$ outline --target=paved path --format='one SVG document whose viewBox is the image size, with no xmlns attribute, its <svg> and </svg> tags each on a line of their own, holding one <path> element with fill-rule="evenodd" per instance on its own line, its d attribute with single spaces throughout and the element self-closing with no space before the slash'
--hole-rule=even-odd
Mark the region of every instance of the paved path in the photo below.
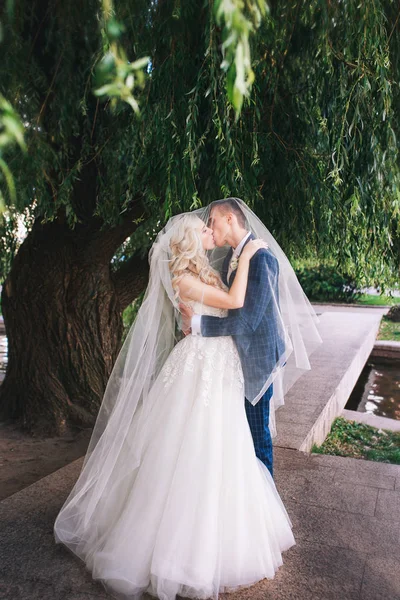
<svg viewBox="0 0 400 600">
<path fill-rule="evenodd" d="M 265 580 L 249 589 L 228 595 L 228 600 L 400 600 L 400 467 L 345 458 L 305 454 L 295 450 L 275 448 L 276 483 L 293 523 L 296 545 L 284 554 L 284 564 L 279 570 L 274 580 Z M 93 582 L 84 565 L 63 547 L 54 545 L 52 530 L 54 519 L 79 472 L 82 458 L 0 502 L 0 598 L 6 600 L 89 600 L 109 598 L 100 584 Z"/>
<path fill-rule="evenodd" d="M 275 447 L 275 474 L 277 486 L 293 523 L 296 545 L 284 554 L 284 563 L 273 581 L 265 580 L 253 587 L 228 596 L 227 600 L 400 600 L 400 466 L 369 462 L 355 459 L 306 454 L 298 450 L 285 447 Z M 83 459 L 80 459 L 0 502 L 0 600 L 103 600 L 110 598 L 99 584 L 95 583 L 82 563 L 61 546 L 55 546 L 53 536 L 53 522 L 79 473 Z M 385 309 L 358 308 L 365 314 L 377 314 Z M 334 307 L 323 305 L 318 312 L 334 312 Z"/>
<path fill-rule="evenodd" d="M 310 362 L 312 367 L 310 371 L 306 371 L 287 393 L 285 399 L 285 405 L 277 411 L 276 415 L 278 436 L 275 441 L 275 446 L 310 451 L 314 443 L 321 444 L 330 430 L 333 419 L 340 415 L 357 380 L 373 348 L 382 315 L 380 311 L 376 312 L 338 312 L 329 310 L 322 312 L 318 326 L 323 342 L 321 346 L 311 355 Z"/>
<path fill-rule="evenodd" d="M 346 312 L 352 314 L 360 313 L 365 314 L 378 314 L 382 315 L 387 314 L 391 307 L 375 306 L 367 306 L 352 304 L 341 304 L 311 303 L 317 314 L 321 314 L 325 312 Z"/>
<path fill-rule="evenodd" d="M 380 290 L 374 287 L 368 287 L 370 288 L 365 288 L 361 290 L 363 294 L 373 295 L 375 296 L 380 295 Z M 398 289 L 392 289 L 394 290 L 389 290 L 388 289 L 387 294 L 391 293 L 392 296 L 396 297 L 400 297 L 400 290 Z"/>
</svg>

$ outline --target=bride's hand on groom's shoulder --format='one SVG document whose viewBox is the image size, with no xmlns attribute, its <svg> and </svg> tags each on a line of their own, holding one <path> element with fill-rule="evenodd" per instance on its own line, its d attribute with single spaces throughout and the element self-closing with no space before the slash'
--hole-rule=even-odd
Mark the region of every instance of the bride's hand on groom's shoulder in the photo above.
<svg viewBox="0 0 400 600">
<path fill-rule="evenodd" d="M 268 243 L 261 239 L 254 239 L 256 240 L 251 240 L 244 248 L 240 256 L 240 258 L 244 258 L 245 259 L 250 260 L 258 250 L 263 249 L 268 249 L 269 246 Z"/>
</svg>

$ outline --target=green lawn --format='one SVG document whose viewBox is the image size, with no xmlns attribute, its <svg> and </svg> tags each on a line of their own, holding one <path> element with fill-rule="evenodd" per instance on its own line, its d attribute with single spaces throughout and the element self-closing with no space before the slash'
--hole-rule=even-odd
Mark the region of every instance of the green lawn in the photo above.
<svg viewBox="0 0 400 600">
<path fill-rule="evenodd" d="M 316 453 L 358 458 L 381 462 L 400 464 L 400 432 L 393 432 L 386 430 L 380 430 L 365 424 L 357 423 L 354 421 L 348 421 L 342 417 L 338 417 L 334 421 L 330 432 L 321 446 L 313 445 L 312 452 Z"/>
<path fill-rule="evenodd" d="M 400 322 L 394 322 L 390 320 L 385 316 L 383 316 L 381 322 L 379 332 L 377 338 L 379 340 L 387 340 L 400 341 Z"/>
<path fill-rule="evenodd" d="M 400 297 L 398 297 L 383 295 L 376 296 L 374 295 L 363 294 L 356 300 L 356 304 L 360 304 L 368 306 L 374 306 L 389 305 L 391 306 L 396 304 L 400 304 Z"/>
</svg>

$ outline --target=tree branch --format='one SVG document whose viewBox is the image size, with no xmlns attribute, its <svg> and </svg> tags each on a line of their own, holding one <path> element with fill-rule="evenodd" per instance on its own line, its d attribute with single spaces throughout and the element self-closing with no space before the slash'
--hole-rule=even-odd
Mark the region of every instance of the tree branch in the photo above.
<svg viewBox="0 0 400 600">
<path fill-rule="evenodd" d="M 396 19 L 392 29 L 388 38 L 388 44 L 389 44 L 393 34 L 399 21 L 400 15 L 400 10 L 399 12 Z"/>
<path fill-rule="evenodd" d="M 121 311 L 125 309 L 145 288 L 148 282 L 149 266 L 147 257 L 143 258 L 133 255 L 132 257 L 122 264 L 112 277 L 115 285 L 116 294 L 119 300 Z"/>
<path fill-rule="evenodd" d="M 133 205 L 124 212 L 119 223 L 114 226 L 107 228 L 98 227 L 91 236 L 91 240 L 88 247 L 88 258 L 92 257 L 98 260 L 100 256 L 103 262 L 110 262 L 115 252 L 121 245 L 138 227 L 139 221 L 145 214 L 140 198 L 136 198 Z"/>
</svg>

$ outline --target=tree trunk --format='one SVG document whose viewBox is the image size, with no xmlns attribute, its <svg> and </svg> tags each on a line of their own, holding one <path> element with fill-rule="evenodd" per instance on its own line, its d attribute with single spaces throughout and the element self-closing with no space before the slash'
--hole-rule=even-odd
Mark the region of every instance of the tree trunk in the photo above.
<svg viewBox="0 0 400 600">
<path fill-rule="evenodd" d="M 10 273 L 4 284 L 2 294 L 2 307 L 8 339 L 8 364 L 5 378 L 0 388 L 0 417 L 18 420 L 25 430 L 41 435 L 61 435 L 78 427 L 91 427 L 94 423 L 107 381 L 120 348 L 123 329 L 121 315 L 123 310 L 140 292 L 146 280 L 146 265 L 137 258 L 137 277 L 127 277 L 127 267 L 115 274 L 111 273 L 110 258 L 117 247 L 129 234 L 122 226 L 102 232 L 91 230 L 88 224 L 71 230 L 60 220 L 44 224 L 36 223 L 19 249 Z M 119 296 L 119 288 L 123 288 L 123 297 Z M 136 269 L 131 260 L 131 271 Z"/>
</svg>

